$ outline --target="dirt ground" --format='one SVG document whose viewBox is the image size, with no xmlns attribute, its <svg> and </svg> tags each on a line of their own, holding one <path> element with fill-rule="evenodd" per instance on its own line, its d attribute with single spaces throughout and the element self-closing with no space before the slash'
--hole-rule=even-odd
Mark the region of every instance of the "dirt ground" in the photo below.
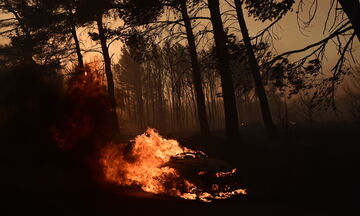
<svg viewBox="0 0 360 216">
<path fill-rule="evenodd" d="M 76 162 L 64 157 L 59 160 L 50 160 L 39 157 L 36 163 L 27 159 L 38 156 L 34 153 L 28 157 L 20 157 L 27 152 L 2 152 L 2 158 L 12 158 L 1 163 L 1 192 L 0 215 L 97 215 L 250 215 L 287 215 L 322 215 L 326 216 L 331 215 L 358 215 L 359 205 L 360 180 L 358 176 L 360 145 L 360 130 L 358 125 L 346 124 L 327 124 L 311 126 L 297 126 L 287 131 L 281 131 L 281 141 L 278 145 L 264 148 L 265 138 L 258 135 L 263 133 L 260 128 L 254 127 L 242 128 L 243 140 L 243 146 L 227 147 L 222 138 L 220 133 L 205 141 L 196 136 L 188 137 L 177 137 L 183 145 L 196 149 L 206 150 L 210 157 L 226 161 L 244 173 L 241 181 L 248 192 L 248 196 L 241 196 L 226 200 L 220 200 L 209 203 L 205 203 L 149 194 L 134 188 L 121 188 L 92 181 Z M 228 147 L 232 151 L 224 151 Z"/>
</svg>

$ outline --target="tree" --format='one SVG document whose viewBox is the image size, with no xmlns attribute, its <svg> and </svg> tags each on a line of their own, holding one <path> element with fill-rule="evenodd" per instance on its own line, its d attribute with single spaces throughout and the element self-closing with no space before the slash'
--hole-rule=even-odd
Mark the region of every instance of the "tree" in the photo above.
<svg viewBox="0 0 360 216">
<path fill-rule="evenodd" d="M 259 99 L 261 110 L 262 115 L 265 127 L 268 135 L 273 142 L 276 136 L 277 136 L 275 126 L 271 114 L 268 101 L 263 83 L 261 78 L 259 65 L 256 59 L 254 51 L 246 24 L 244 17 L 242 6 L 244 1 L 238 0 L 234 0 L 236 12 L 246 49 L 247 55 L 251 70 L 255 83 L 256 92 Z M 260 1 L 258 5 L 250 5 L 257 1 L 251 1 L 247 3 L 249 4 L 250 12 L 260 17 L 263 21 L 267 19 L 272 19 L 275 17 L 282 17 L 282 13 L 284 13 L 292 7 L 293 1 L 285 1 L 281 3 L 276 3 L 265 1 Z M 255 10 L 251 10 L 251 7 L 256 7 L 256 9 L 261 10 L 265 8 L 274 8 L 283 3 L 286 7 L 280 11 L 276 10 L 269 10 L 265 12 L 262 11 L 258 14 Z M 278 13 L 271 14 L 275 11 Z"/>
<path fill-rule="evenodd" d="M 119 61 L 120 71 L 120 81 L 121 81 L 120 85 L 126 85 L 126 88 L 134 93 L 135 97 L 136 109 L 136 119 L 138 124 L 138 128 L 140 132 L 145 131 L 144 116 L 144 109 L 143 86 L 143 69 L 140 64 L 133 59 L 131 52 L 131 47 L 130 50 L 126 49 L 122 49 L 122 55 Z"/>
<path fill-rule="evenodd" d="M 326 51 L 331 43 L 334 45 L 338 53 L 338 59 L 332 67 L 331 71 L 324 76 L 321 77 L 321 82 L 317 81 L 309 85 L 313 90 L 313 96 L 317 106 L 327 109 L 330 107 L 334 110 L 336 110 L 335 99 L 335 93 L 338 86 L 342 81 L 349 70 L 345 67 L 351 64 L 351 60 L 356 63 L 352 54 L 354 44 L 354 38 L 358 36 L 359 22 L 358 20 L 360 5 L 357 1 L 350 1 L 334 0 L 330 2 L 330 7 L 325 20 L 323 32 L 325 35 L 323 39 L 312 43 L 300 49 L 287 51 L 276 56 L 269 62 L 266 74 L 271 69 L 272 65 L 279 63 L 283 61 L 288 61 L 288 57 L 294 54 L 301 53 L 305 54 L 299 59 L 295 60 L 290 64 L 294 67 L 288 69 L 296 74 L 292 75 L 293 76 L 297 76 L 298 71 L 302 71 L 304 69 L 310 69 L 305 64 L 312 64 L 317 61 L 317 67 L 322 67 L 322 63 L 325 57 Z M 307 1 L 299 0 L 297 10 L 298 24 L 301 31 L 309 26 L 313 22 L 318 10 L 319 4 L 318 0 Z M 308 18 L 304 19 L 300 16 L 304 12 L 303 8 L 307 8 L 310 10 L 306 12 Z M 307 70 L 312 72 L 315 70 Z"/>
<path fill-rule="evenodd" d="M 39 1 L 39 3 L 46 7 L 51 8 L 54 13 L 54 16 L 60 17 L 62 18 L 56 21 L 64 23 L 64 27 L 61 31 L 65 34 L 70 34 L 74 42 L 75 50 L 77 57 L 78 63 L 78 67 L 82 70 L 84 70 L 84 65 L 79 38 L 77 34 L 77 27 L 80 23 L 78 21 L 76 16 L 75 16 L 77 0 L 53 0 L 49 1 L 45 0 L 43 0 Z"/>
<path fill-rule="evenodd" d="M 338 0 L 341 6 L 343 11 L 345 12 L 351 23 L 357 36 L 357 37 L 360 42 L 360 12 L 359 14 L 360 8 L 360 2 L 356 0 Z"/>
<path fill-rule="evenodd" d="M 75 5 L 75 0 L 67 0 L 63 1 L 57 0 L 48 1 L 44 0 L 39 0 L 35 2 L 30 1 L 8 0 L 2 0 L 1 9 L 10 17 L 6 19 L 0 20 L 0 26 L 3 30 L 1 34 L 10 38 L 11 43 L 7 50 L 8 55 L 24 55 L 28 62 L 34 61 L 39 64 L 48 65 L 59 65 L 65 59 L 72 55 L 75 50 L 78 57 L 78 62 L 81 68 L 83 63 L 79 40 L 76 33 L 77 20 L 74 16 Z M 74 41 L 74 44 L 71 43 L 71 36 Z M 69 48 L 75 45 L 75 49 L 70 49 Z M 8 50 L 12 48 L 13 51 Z"/>
<path fill-rule="evenodd" d="M 34 2 L 15 0 L 2 0 L 0 3 L 0 9 L 10 17 L 0 21 L 1 35 L 10 38 L 10 46 L 4 51 L 16 58 L 22 59 L 30 64 L 34 64 L 38 63 L 49 66 L 58 66 L 60 61 L 59 57 L 68 52 L 63 46 L 66 36 L 61 34 L 60 30 L 64 25 L 60 22 L 57 21 L 61 18 L 54 16 L 53 6 L 45 5 L 41 2 Z M 43 18 L 47 16 L 47 20 Z"/>
<path fill-rule="evenodd" d="M 83 56 L 81 52 L 81 49 L 79 39 L 77 35 L 76 26 L 77 26 L 76 22 L 76 18 L 74 13 L 73 10 L 76 9 L 75 6 L 75 2 L 71 2 L 73 0 L 70 0 L 70 2 L 66 2 L 64 3 L 64 7 L 66 12 L 68 16 L 67 16 L 71 33 L 75 44 L 76 53 L 77 55 L 79 68 L 83 69 L 84 67 Z"/>
<path fill-rule="evenodd" d="M 107 86 L 109 99 L 111 104 L 113 119 L 112 126 L 113 124 L 113 132 L 115 135 L 119 133 L 119 126 L 118 119 L 116 111 L 116 105 L 114 85 L 110 54 L 109 55 L 108 38 L 111 34 L 109 30 L 104 27 L 103 19 L 104 15 L 109 15 L 109 10 L 114 8 L 115 4 L 113 0 L 101 1 L 91 1 L 79 0 L 77 4 L 77 15 L 84 23 L 89 22 L 95 22 L 97 27 L 98 33 L 89 33 L 92 39 L 96 41 L 100 41 L 101 48 L 104 62 L 106 78 L 107 78 Z"/>
<path fill-rule="evenodd" d="M 330 26 L 330 30 L 334 27 L 338 27 L 336 21 L 339 19 L 343 19 L 342 13 L 346 13 L 347 18 L 344 19 L 348 19 L 352 26 L 356 35 L 357 35 L 358 40 L 360 40 L 360 14 L 358 13 L 360 10 L 360 2 L 356 0 L 334 0 L 330 1 L 330 7 L 327 16 L 325 25 L 325 29 L 329 21 L 332 10 L 334 10 L 334 21 L 331 27 Z M 318 0 L 314 0 L 305 2 L 304 0 L 300 0 L 298 3 L 298 9 L 297 13 L 300 14 L 302 11 L 303 6 L 310 5 L 311 11 L 309 11 L 309 19 L 301 22 L 307 26 L 314 20 L 319 4 Z"/>
<path fill-rule="evenodd" d="M 92 39 L 100 41 L 105 65 L 105 70 L 107 78 L 109 99 L 112 105 L 113 123 L 114 133 L 117 134 L 119 130 L 118 120 L 117 119 L 114 86 L 111 68 L 111 61 L 108 50 L 107 40 L 110 36 L 109 32 L 103 25 L 103 14 L 107 15 L 109 10 L 114 7 L 114 1 L 104 1 L 100 2 L 96 1 L 92 2 L 91 7 L 89 7 L 89 1 L 73 0 L 67 0 L 63 1 L 57 0 L 48 1 L 44 0 L 32 1 L 8 0 L 3 0 L 0 5 L 2 9 L 13 15 L 13 18 L 2 21 L 2 27 L 13 27 L 12 29 L 3 31 L 3 34 L 9 34 L 13 48 L 20 49 L 25 58 L 29 62 L 33 61 L 35 64 L 34 58 L 39 62 L 45 62 L 46 65 L 59 65 L 61 60 L 61 55 L 63 56 L 68 53 L 72 54 L 73 49 L 68 49 L 69 45 L 62 41 L 69 41 L 69 34 L 74 41 L 76 53 L 78 57 L 79 67 L 83 69 L 83 62 L 80 45 L 76 30 L 76 25 L 85 24 L 95 21 L 97 23 L 98 33 L 92 35 Z"/>
<path fill-rule="evenodd" d="M 200 69 L 198 59 L 196 48 L 195 39 L 191 22 L 187 9 L 186 1 L 182 0 L 180 4 L 180 8 L 182 17 L 185 25 L 186 30 L 187 38 L 190 54 L 192 67 L 193 81 L 195 89 L 196 96 L 196 100 L 198 113 L 201 132 L 203 136 L 209 135 L 209 127 L 207 118 L 207 114 L 205 104 L 205 99 L 202 87 L 202 82 Z"/>
<path fill-rule="evenodd" d="M 34 49 L 34 44 L 32 40 L 32 33 L 29 26 L 27 22 L 30 9 L 24 2 L 14 1 L 2 0 L 0 6 L 1 10 L 11 15 L 13 17 L 1 20 L 1 27 L 6 29 L 1 31 L 1 35 L 8 36 L 11 40 L 11 47 L 17 47 L 21 52 L 17 52 L 16 54 L 21 56 L 25 61 L 30 63 L 34 63 L 33 57 Z"/>
<path fill-rule="evenodd" d="M 251 70 L 254 80 L 257 95 L 259 99 L 263 119 L 266 130 L 269 137 L 273 142 L 276 135 L 275 126 L 273 122 L 269 106 L 267 97 L 260 73 L 260 68 L 256 58 L 254 52 L 249 35 L 244 17 L 242 9 L 242 0 L 234 0 L 237 14 L 237 16 L 245 45 L 247 53 L 247 55 Z"/>
<path fill-rule="evenodd" d="M 226 134 L 230 141 L 235 142 L 239 140 L 240 136 L 238 117 L 235 98 L 233 83 L 229 59 L 229 56 L 226 43 L 227 39 L 224 29 L 221 17 L 218 0 L 208 0 L 208 6 L 210 11 L 212 26 L 213 24 L 213 30 L 215 42 L 215 46 L 217 59 L 217 67 L 220 72 L 224 103 L 225 117 Z"/>
<path fill-rule="evenodd" d="M 188 43 L 188 47 L 190 54 L 194 89 L 195 91 L 197 108 L 197 112 L 199 120 L 201 134 L 206 137 L 209 133 L 209 127 L 206 110 L 204 92 L 203 92 L 201 75 L 196 48 L 195 38 L 191 21 L 192 18 L 189 16 L 188 9 L 187 0 L 166 0 L 150 1 L 145 4 L 141 1 L 137 0 L 129 0 L 123 5 L 124 11 L 122 15 L 123 19 L 128 23 L 136 26 L 139 25 L 148 24 L 152 22 L 156 22 L 156 19 L 162 15 L 164 8 L 168 7 L 176 12 L 181 14 L 182 19 L 174 21 L 168 21 L 168 25 L 180 24 L 185 26 L 186 34 L 186 38 Z M 197 3 L 193 3 L 193 7 L 195 7 Z"/>
</svg>

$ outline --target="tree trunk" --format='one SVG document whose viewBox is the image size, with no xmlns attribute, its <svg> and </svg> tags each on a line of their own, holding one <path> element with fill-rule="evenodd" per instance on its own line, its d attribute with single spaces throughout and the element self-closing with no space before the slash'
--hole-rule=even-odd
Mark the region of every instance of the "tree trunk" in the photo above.
<svg viewBox="0 0 360 216">
<path fill-rule="evenodd" d="M 342 8 L 346 14 L 355 30 L 356 35 L 359 41 L 360 41 L 360 4 L 359 0 L 338 0 Z"/>
<path fill-rule="evenodd" d="M 79 68 L 82 69 L 84 68 L 83 57 L 81 51 L 80 45 L 76 30 L 76 26 L 74 21 L 72 12 L 70 10 L 69 15 L 70 22 L 71 28 L 71 33 L 75 44 L 76 54 L 77 52 L 78 64 Z"/>
<path fill-rule="evenodd" d="M 221 82 L 223 94 L 225 116 L 225 120 L 226 134 L 228 138 L 231 142 L 235 142 L 239 140 L 240 136 L 238 118 L 235 97 L 232 76 L 229 59 L 229 56 L 226 43 L 227 39 L 224 30 L 222 22 L 221 15 L 219 7 L 219 0 L 208 0 L 208 5 L 210 12 L 213 29 L 216 48 L 217 63 L 221 78 Z"/>
<path fill-rule="evenodd" d="M 196 48 L 195 39 L 193 32 L 191 22 L 188 13 L 187 9 L 186 0 L 181 1 L 181 12 L 183 20 L 185 25 L 188 43 L 191 60 L 192 69 L 192 73 L 194 86 L 196 98 L 197 109 L 200 127 L 201 134 L 205 137 L 205 136 L 209 135 L 209 128 L 206 109 L 205 103 L 205 99 L 202 87 L 202 82 L 201 75 Z"/>
<path fill-rule="evenodd" d="M 107 85 L 110 102 L 112 115 L 112 121 L 113 129 L 112 133 L 114 133 L 115 137 L 118 135 L 119 131 L 119 125 L 116 110 L 116 104 L 114 86 L 113 76 L 111 68 L 111 60 L 109 54 L 104 27 L 103 29 L 102 15 L 99 15 L 96 20 L 98 29 L 99 37 L 101 45 L 103 57 L 104 59 L 105 70 L 107 81 Z"/>
<path fill-rule="evenodd" d="M 142 91 L 143 92 L 141 73 L 141 67 L 136 67 L 134 73 L 134 78 L 135 80 L 134 87 L 136 99 L 136 110 L 138 119 L 137 124 L 138 122 L 138 128 L 139 132 L 141 132 L 145 130 L 144 119 L 144 106 L 143 101 L 144 103 Z"/>
<path fill-rule="evenodd" d="M 157 105 L 157 111 L 158 115 L 157 116 L 158 127 L 161 131 L 162 130 L 164 129 L 163 124 L 164 121 L 163 120 L 165 112 L 164 105 L 164 98 L 163 93 L 164 93 L 162 77 L 160 68 L 163 68 L 160 66 L 161 64 L 157 66 L 157 82 L 156 89 L 158 101 Z"/>
<path fill-rule="evenodd" d="M 246 49 L 248 58 L 250 65 L 251 70 L 255 83 L 256 92 L 259 99 L 262 116 L 268 137 L 273 141 L 276 136 L 275 126 L 273 122 L 270 110 L 266 93 L 264 86 L 261 79 L 259 66 L 255 56 L 254 52 L 248 32 L 247 28 L 242 9 L 242 4 L 241 0 L 234 0 L 235 4 L 239 23 L 242 34 Z"/>
</svg>

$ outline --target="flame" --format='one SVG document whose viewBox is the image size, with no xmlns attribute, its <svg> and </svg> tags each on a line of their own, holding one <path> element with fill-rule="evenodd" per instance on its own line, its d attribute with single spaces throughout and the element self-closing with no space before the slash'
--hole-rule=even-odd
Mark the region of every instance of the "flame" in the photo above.
<svg viewBox="0 0 360 216">
<path fill-rule="evenodd" d="M 230 171 L 228 172 L 218 172 L 216 173 L 216 177 L 219 177 L 217 178 L 222 177 L 231 176 L 236 173 L 237 169 L 235 168 Z"/>
<path fill-rule="evenodd" d="M 204 152 L 192 150 L 181 146 L 176 140 L 162 138 L 154 129 L 148 129 L 144 134 L 137 136 L 131 149 L 123 145 L 110 144 L 103 149 L 101 161 L 104 171 L 105 179 L 110 182 L 116 183 L 123 186 L 140 186 L 144 191 L 156 194 L 165 194 L 191 200 L 198 199 L 202 201 L 208 202 L 214 199 L 225 199 L 232 196 L 242 194 L 246 194 L 246 191 L 242 189 L 232 190 L 228 187 L 226 191 L 218 191 L 220 188 L 216 185 L 213 186 L 211 191 L 205 191 L 199 188 L 188 180 L 182 177 L 177 170 L 166 165 L 174 157 L 182 159 L 188 157 L 196 157 L 200 155 L 205 156 Z M 233 171 L 216 173 L 216 177 L 222 177 L 234 174 L 236 169 L 231 170 Z M 200 173 L 205 175 L 205 172 Z"/>
</svg>

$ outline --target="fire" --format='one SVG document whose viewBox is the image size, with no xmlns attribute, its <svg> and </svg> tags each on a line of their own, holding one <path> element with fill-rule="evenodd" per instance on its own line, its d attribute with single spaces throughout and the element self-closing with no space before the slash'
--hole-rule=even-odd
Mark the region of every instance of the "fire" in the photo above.
<svg viewBox="0 0 360 216">
<path fill-rule="evenodd" d="M 88 151 L 91 148 L 95 150 L 97 146 L 110 140 L 110 135 L 105 132 L 111 131 L 109 124 L 112 120 L 110 101 L 108 99 L 106 85 L 97 62 L 87 64 L 82 68 L 77 68 L 68 76 L 66 76 L 62 107 L 62 116 L 58 118 L 57 124 L 51 127 L 50 131 L 54 140 L 60 149 L 65 150 L 73 150 L 85 147 Z M 87 143 L 86 146 L 80 143 Z"/>
<path fill-rule="evenodd" d="M 162 138 L 154 129 L 148 129 L 144 134 L 137 136 L 130 150 L 128 146 L 122 145 L 116 145 L 112 144 L 103 149 L 101 160 L 106 180 L 124 186 L 139 186 L 144 191 L 156 194 L 165 194 L 192 200 L 210 201 L 214 199 L 225 199 L 232 196 L 240 194 L 246 194 L 246 191 L 242 189 L 232 190 L 229 188 L 225 188 L 225 191 L 219 191 L 219 187 L 215 184 L 210 192 L 199 188 L 188 180 L 181 176 L 177 170 L 166 165 L 173 158 L 182 159 L 188 157 L 206 156 L 203 152 L 193 150 L 180 146 L 176 140 L 166 139 Z M 222 177 L 234 174 L 236 169 L 229 172 L 216 173 L 216 177 Z"/>
</svg>

